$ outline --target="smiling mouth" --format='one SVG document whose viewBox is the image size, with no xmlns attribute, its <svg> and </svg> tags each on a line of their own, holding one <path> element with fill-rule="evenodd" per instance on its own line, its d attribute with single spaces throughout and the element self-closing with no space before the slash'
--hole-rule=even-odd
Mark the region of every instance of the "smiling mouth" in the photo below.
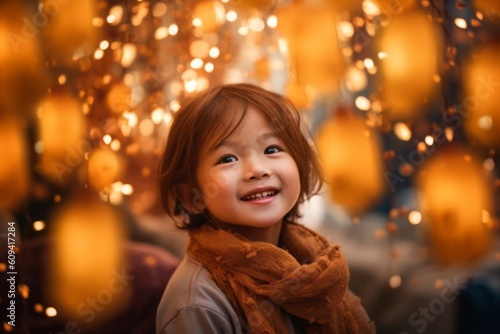
<svg viewBox="0 0 500 334">
<path fill-rule="evenodd" d="M 258 199 L 262 199 L 276 195 L 279 192 L 275 190 L 268 190 L 270 191 L 265 191 L 257 193 L 251 194 L 241 198 L 241 200 L 246 201 L 248 201 Z"/>
</svg>

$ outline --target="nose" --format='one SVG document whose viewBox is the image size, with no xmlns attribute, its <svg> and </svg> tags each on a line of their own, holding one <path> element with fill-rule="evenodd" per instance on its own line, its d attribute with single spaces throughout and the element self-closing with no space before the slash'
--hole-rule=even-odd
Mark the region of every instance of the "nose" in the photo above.
<svg viewBox="0 0 500 334">
<path fill-rule="evenodd" d="M 244 180 L 249 181 L 259 180 L 271 176 L 272 173 L 270 167 L 266 166 L 265 162 L 260 159 L 256 157 L 247 159 L 245 163 Z"/>
</svg>

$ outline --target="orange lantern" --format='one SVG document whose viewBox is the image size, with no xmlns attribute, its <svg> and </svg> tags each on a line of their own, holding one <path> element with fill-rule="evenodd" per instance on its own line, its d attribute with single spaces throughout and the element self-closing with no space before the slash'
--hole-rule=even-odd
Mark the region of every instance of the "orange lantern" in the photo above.
<svg viewBox="0 0 500 334">
<path fill-rule="evenodd" d="M 96 189 L 102 191 L 109 187 L 114 183 L 118 181 L 121 173 L 121 163 L 116 153 L 108 149 L 96 149 L 91 154 L 88 161 L 88 179 L 91 186 Z"/>
<path fill-rule="evenodd" d="M 93 306 L 87 304 L 90 299 L 100 306 L 99 318 L 109 317 L 122 308 L 130 296 L 130 279 L 124 269 L 124 246 L 125 234 L 119 218 L 114 208 L 94 199 L 86 197 L 77 201 L 73 200 L 61 208 L 52 219 L 53 227 L 53 245 L 50 256 L 48 274 L 47 298 L 60 308 L 61 313 L 69 315 L 83 314 L 85 309 Z"/>
<path fill-rule="evenodd" d="M 386 53 L 388 58 L 383 59 L 381 64 L 382 70 L 381 76 L 383 87 L 383 101 L 392 117 L 399 119 L 409 119 L 419 110 L 419 106 L 423 105 L 426 100 L 432 98 L 437 91 L 438 86 L 434 81 L 434 75 L 438 73 L 438 51 L 441 46 L 440 38 L 433 24 L 425 14 L 416 10 L 401 13 L 393 17 L 389 24 L 381 34 L 379 44 L 379 51 Z"/>
<path fill-rule="evenodd" d="M 86 55 L 95 50 L 98 40 L 97 28 L 92 24 L 92 20 L 96 17 L 97 8 L 95 0 L 65 1 L 62 3 L 59 1 L 41 0 L 41 13 L 47 18 L 47 22 L 44 26 L 44 32 L 48 37 L 47 41 L 49 53 L 62 64 L 72 64 L 75 52 L 80 51 L 81 55 Z"/>
<path fill-rule="evenodd" d="M 329 6 L 315 7 L 300 4 L 277 9 L 278 24 L 277 29 L 288 42 L 289 57 L 294 78 L 297 84 L 305 87 L 309 86 L 320 93 L 336 91 L 345 68 L 345 63 L 338 44 L 335 13 Z"/>
<path fill-rule="evenodd" d="M 28 193 L 30 180 L 31 179 L 28 168 L 27 146 L 20 120 L 12 116 L 4 116 L 0 118 L 0 211 L 12 211 L 17 209 L 22 201 L 26 198 Z"/>
<path fill-rule="evenodd" d="M 355 116 L 349 111 L 342 109 L 320 128 L 317 139 L 317 146 L 323 165 L 326 179 L 333 201 L 341 205 L 354 214 L 363 212 L 376 202 L 384 192 L 383 167 L 381 158 L 382 153 L 377 135 L 371 128 L 367 127 L 363 119 Z"/>
<path fill-rule="evenodd" d="M 218 1 L 211 1 L 201 1 L 196 4 L 192 15 L 193 19 L 193 25 L 200 28 L 204 33 L 216 31 L 225 21 L 225 9 L 223 5 Z"/>
<path fill-rule="evenodd" d="M 37 113 L 39 120 L 39 127 L 40 141 L 42 145 L 41 161 L 41 172 L 56 181 L 64 182 L 66 174 L 71 174 L 84 160 L 84 156 L 91 149 L 91 144 L 84 136 L 86 128 L 86 124 L 83 114 L 82 105 L 79 100 L 67 94 L 53 94 L 40 101 Z"/>
<path fill-rule="evenodd" d="M 492 212 L 492 191 L 486 174 L 480 162 L 458 149 L 451 149 L 436 153 L 422 168 L 417 177 L 417 188 L 419 196 L 420 207 L 424 221 L 426 221 L 432 250 L 435 257 L 439 262 L 446 264 L 467 263 L 479 258 L 490 250 L 492 245 L 492 237 L 490 212 Z"/>
<path fill-rule="evenodd" d="M 500 55 L 500 47 L 497 45 L 488 45 L 472 55 L 464 70 L 464 76 L 463 81 L 465 96 L 462 103 L 462 108 L 460 111 L 465 120 L 465 128 L 469 136 L 470 136 L 480 144 L 489 148 L 500 148 L 500 111 L 498 107 L 500 104 L 500 96 L 498 90 L 498 81 L 500 78 L 500 66 L 497 59 Z"/>
</svg>

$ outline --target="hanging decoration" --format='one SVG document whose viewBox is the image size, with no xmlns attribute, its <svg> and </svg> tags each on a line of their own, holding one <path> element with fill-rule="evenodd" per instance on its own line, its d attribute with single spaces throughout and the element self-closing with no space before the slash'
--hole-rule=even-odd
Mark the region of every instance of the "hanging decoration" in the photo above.
<svg viewBox="0 0 500 334">
<path fill-rule="evenodd" d="M 491 218 L 493 205 L 491 183 L 481 164 L 475 157 L 459 147 L 451 147 L 438 152 L 422 167 L 417 178 L 417 187 L 423 220 L 427 222 L 427 230 L 433 255 L 438 262 L 445 264 L 452 264 L 469 263 L 479 259 L 491 250 L 492 242 L 492 222 Z"/>
<path fill-rule="evenodd" d="M 379 42 L 378 51 L 384 53 L 384 57 L 381 61 L 381 79 L 384 108 L 393 119 L 410 119 L 418 115 L 428 101 L 435 97 L 439 87 L 433 79 L 438 73 L 439 56 L 442 45 L 437 29 L 427 15 L 415 9 L 406 11 L 392 17 L 387 27 L 382 31 Z"/>
<path fill-rule="evenodd" d="M 354 115 L 352 110 L 342 106 L 319 130 L 317 140 L 318 150 L 322 160 L 326 179 L 333 202 L 341 205 L 353 214 L 359 214 L 364 212 L 379 200 L 384 191 L 384 182 L 382 176 L 383 165 L 381 159 L 382 154 L 378 136 L 375 131 L 368 127 L 363 119 Z"/>
</svg>

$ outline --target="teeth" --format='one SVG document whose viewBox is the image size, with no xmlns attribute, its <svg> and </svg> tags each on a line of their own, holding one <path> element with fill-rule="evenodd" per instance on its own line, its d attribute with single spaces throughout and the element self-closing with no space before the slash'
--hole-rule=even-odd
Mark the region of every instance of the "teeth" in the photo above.
<svg viewBox="0 0 500 334">
<path fill-rule="evenodd" d="M 273 190 L 269 190 L 271 191 L 266 191 L 259 193 L 252 194 L 244 197 L 241 199 L 246 200 L 259 199 L 274 195 L 276 192 Z"/>
</svg>

